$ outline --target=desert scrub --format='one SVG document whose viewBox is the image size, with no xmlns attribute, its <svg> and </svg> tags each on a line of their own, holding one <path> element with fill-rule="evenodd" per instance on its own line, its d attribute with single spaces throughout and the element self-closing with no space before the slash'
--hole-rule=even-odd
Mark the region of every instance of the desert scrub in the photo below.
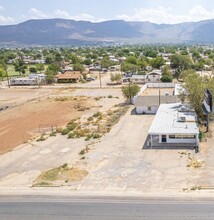
<svg viewBox="0 0 214 220">
<path fill-rule="evenodd" d="M 93 114 L 93 117 L 97 117 L 95 118 L 100 117 L 100 119 L 103 115 L 101 112 L 97 112 Z"/>
<path fill-rule="evenodd" d="M 90 117 L 86 120 L 90 121 L 93 121 L 93 117 Z"/>
<path fill-rule="evenodd" d="M 62 130 L 61 134 L 64 135 L 66 135 L 71 131 L 67 128 L 66 128 Z"/>
<path fill-rule="evenodd" d="M 88 171 L 77 168 L 69 168 L 67 164 L 68 163 L 66 163 L 61 166 L 44 172 L 35 180 L 33 186 L 55 186 L 59 185 L 59 183 L 57 182 L 61 181 L 60 184 L 60 187 L 62 181 L 64 182 L 79 181 L 83 179 L 84 177 L 88 175 Z"/>
<path fill-rule="evenodd" d="M 88 141 L 93 138 L 93 133 L 91 133 L 87 135 L 85 139 L 85 141 Z"/>
<path fill-rule="evenodd" d="M 56 132 L 54 131 L 52 132 L 51 132 L 49 136 L 52 137 L 56 136 Z"/>
<path fill-rule="evenodd" d="M 65 101 L 69 100 L 69 97 L 59 97 L 55 98 L 55 101 Z"/>
<path fill-rule="evenodd" d="M 75 137 L 74 133 L 72 132 L 68 134 L 68 138 L 70 139 L 74 139 Z"/>
<path fill-rule="evenodd" d="M 79 153 L 79 155 L 84 155 L 86 152 L 85 148 L 84 150 L 83 148 Z"/>
<path fill-rule="evenodd" d="M 78 124 L 76 123 L 70 123 L 67 125 L 67 129 L 70 131 L 72 131 L 77 128 Z"/>
<path fill-rule="evenodd" d="M 93 139 L 97 139 L 101 137 L 102 136 L 98 133 L 94 133 L 93 135 Z"/>
<path fill-rule="evenodd" d="M 113 96 L 112 95 L 108 95 L 108 98 L 113 98 Z"/>
<path fill-rule="evenodd" d="M 36 141 L 38 142 L 43 141 L 45 141 L 46 140 L 45 135 L 46 134 L 42 134 Z"/>
</svg>

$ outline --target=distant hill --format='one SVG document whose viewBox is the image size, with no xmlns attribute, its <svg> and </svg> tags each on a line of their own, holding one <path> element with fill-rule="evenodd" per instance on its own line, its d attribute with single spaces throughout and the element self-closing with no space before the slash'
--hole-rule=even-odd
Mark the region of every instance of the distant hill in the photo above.
<svg viewBox="0 0 214 220">
<path fill-rule="evenodd" d="M 148 22 L 128 22 L 121 20 L 117 20 L 94 23 L 86 21 L 78 21 L 62 19 L 45 19 L 43 20 L 30 20 L 16 25 L 0 26 L 0 44 L 13 45 L 86 45 L 98 43 L 122 42 L 135 43 L 191 43 L 214 43 L 214 20 L 208 20 L 197 22 L 190 22 L 171 25 L 167 24 L 156 24 Z"/>
</svg>

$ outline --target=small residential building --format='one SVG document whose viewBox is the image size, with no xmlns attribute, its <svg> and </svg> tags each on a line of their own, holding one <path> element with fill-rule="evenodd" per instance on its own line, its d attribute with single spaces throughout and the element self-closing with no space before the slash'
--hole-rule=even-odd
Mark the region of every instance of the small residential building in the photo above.
<svg viewBox="0 0 214 220">
<path fill-rule="evenodd" d="M 161 96 L 139 96 L 135 99 L 134 104 L 136 109 L 135 110 L 137 114 L 156 114 L 160 105 L 166 103 L 174 103 L 179 101 L 179 99 L 177 96 L 171 95 L 167 95 L 163 96 L 163 95 Z"/>
<path fill-rule="evenodd" d="M 165 147 L 163 148 L 172 147 L 189 147 L 193 148 L 198 147 L 199 143 L 199 137 L 198 139 L 199 131 L 197 121 L 197 117 L 195 112 L 190 110 L 187 106 L 184 106 L 180 103 L 175 103 L 171 104 L 161 104 L 157 112 L 150 128 L 148 132 L 148 137 L 146 143 L 146 147 Z"/>
<path fill-rule="evenodd" d="M 175 103 L 180 102 L 179 93 L 177 92 L 175 96 L 175 88 L 179 88 L 179 85 L 172 83 L 147 83 L 141 87 L 140 92 L 133 98 L 133 102 L 137 114 L 155 114 L 161 104 Z"/>
<path fill-rule="evenodd" d="M 80 81 L 81 78 L 82 80 L 82 75 L 80 71 L 67 71 L 63 73 L 61 73 L 56 75 L 55 77 L 58 83 L 75 83 Z"/>
<path fill-rule="evenodd" d="M 160 82 L 160 80 L 162 76 L 162 72 L 160 70 L 157 70 L 153 71 L 147 74 L 147 81 L 150 82 Z"/>
<path fill-rule="evenodd" d="M 138 84 L 145 84 L 146 82 L 146 80 L 147 76 L 145 75 L 132 75 L 130 78 L 130 82 Z"/>
</svg>

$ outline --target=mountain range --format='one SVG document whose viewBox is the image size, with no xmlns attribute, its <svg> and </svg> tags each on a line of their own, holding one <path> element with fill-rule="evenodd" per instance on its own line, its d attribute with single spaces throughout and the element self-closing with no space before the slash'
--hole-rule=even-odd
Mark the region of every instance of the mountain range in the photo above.
<svg viewBox="0 0 214 220">
<path fill-rule="evenodd" d="M 214 19 L 196 22 L 188 22 L 177 24 L 156 24 L 148 22 L 129 22 L 121 20 L 103 21 L 105 22 L 94 23 L 87 21 L 79 21 L 63 19 L 44 19 L 40 20 L 29 20 L 19 24 L 15 25 L 0 26 L 0 45 L 66 45 L 77 46 L 84 45 L 120 43 L 199 43 L 214 43 Z"/>
</svg>

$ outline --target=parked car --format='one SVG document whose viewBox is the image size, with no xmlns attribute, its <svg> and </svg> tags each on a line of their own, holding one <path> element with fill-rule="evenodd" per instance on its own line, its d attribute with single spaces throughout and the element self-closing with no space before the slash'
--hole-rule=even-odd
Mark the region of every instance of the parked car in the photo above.
<svg viewBox="0 0 214 220">
<path fill-rule="evenodd" d="M 96 79 L 93 77 L 89 77 L 85 80 L 90 81 L 94 81 Z"/>
</svg>

